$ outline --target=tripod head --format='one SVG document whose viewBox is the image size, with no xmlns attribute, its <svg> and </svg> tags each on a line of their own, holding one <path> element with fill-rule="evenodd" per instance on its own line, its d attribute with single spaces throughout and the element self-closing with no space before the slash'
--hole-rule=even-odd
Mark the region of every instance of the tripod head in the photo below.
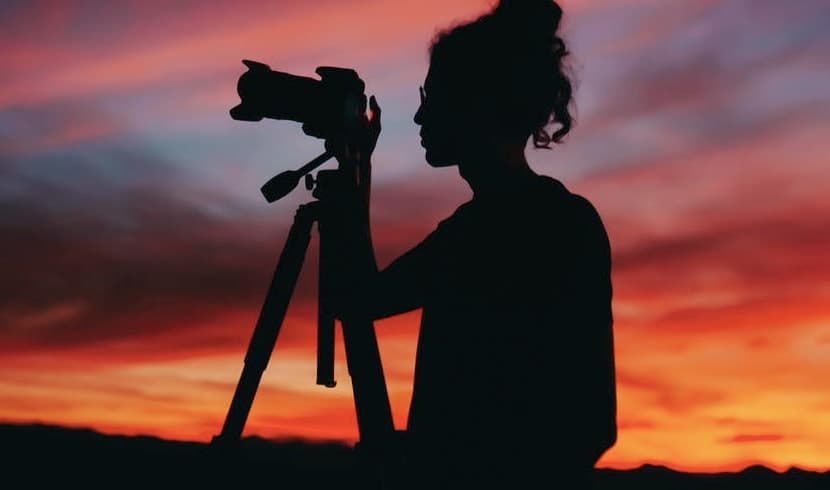
<svg viewBox="0 0 830 490">
<path fill-rule="evenodd" d="M 260 189 L 262 194 L 269 203 L 273 203 L 290 193 L 298 184 L 301 178 L 306 177 L 306 187 L 309 191 L 312 188 L 309 179 L 311 170 L 312 171 L 333 157 L 333 154 L 327 151 L 296 170 L 288 170 L 280 173 L 268 180 Z"/>
</svg>

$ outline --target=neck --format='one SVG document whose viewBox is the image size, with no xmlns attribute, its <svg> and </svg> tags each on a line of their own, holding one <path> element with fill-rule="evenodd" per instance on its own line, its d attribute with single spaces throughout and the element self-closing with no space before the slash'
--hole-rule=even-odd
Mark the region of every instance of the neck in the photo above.
<svg viewBox="0 0 830 490">
<path fill-rule="evenodd" d="M 529 177 L 536 175 L 527 162 L 524 152 L 524 148 L 519 146 L 510 146 L 512 147 L 490 148 L 483 151 L 476 151 L 458 165 L 460 175 L 465 179 L 476 197 L 498 194 L 511 189 L 523 182 Z"/>
</svg>

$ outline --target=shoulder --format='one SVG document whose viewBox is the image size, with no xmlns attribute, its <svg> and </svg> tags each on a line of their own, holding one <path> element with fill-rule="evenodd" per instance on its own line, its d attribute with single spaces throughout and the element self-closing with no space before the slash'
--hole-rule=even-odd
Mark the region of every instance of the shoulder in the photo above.
<svg viewBox="0 0 830 490">
<path fill-rule="evenodd" d="M 541 176 L 540 181 L 544 187 L 547 199 L 562 207 L 562 211 L 567 215 L 574 218 L 578 221 L 602 226 L 602 220 L 597 209 L 591 201 L 583 195 L 571 192 L 561 181 L 549 176 Z"/>
<path fill-rule="evenodd" d="M 540 175 L 537 181 L 536 195 L 541 197 L 549 206 L 554 206 L 559 208 L 559 212 L 583 218 L 588 218 L 599 217 L 594 205 L 585 197 L 579 194 L 574 193 L 569 189 L 559 180 L 546 175 Z"/>
<path fill-rule="evenodd" d="M 572 194 L 571 200 L 573 212 L 571 224 L 574 234 L 575 240 L 574 244 L 577 248 L 577 253 L 588 257 L 593 261 L 597 261 L 597 265 L 601 264 L 606 269 L 610 267 L 611 255 L 611 246 L 606 228 L 600 215 L 593 203 L 583 196 L 578 194 Z"/>
<path fill-rule="evenodd" d="M 569 234 L 577 240 L 580 247 L 590 244 L 605 248 L 609 247 L 607 231 L 602 218 L 596 206 L 586 197 L 580 194 L 572 192 L 563 184 L 559 180 L 545 176 L 545 184 L 549 187 L 551 196 L 555 196 L 555 202 L 563 219 L 565 227 L 569 230 Z"/>
<path fill-rule="evenodd" d="M 579 194 L 570 193 L 570 211 L 578 223 L 581 223 L 590 228 L 595 232 L 600 231 L 604 232 L 605 228 L 603 221 L 595 205 L 587 198 Z"/>
</svg>

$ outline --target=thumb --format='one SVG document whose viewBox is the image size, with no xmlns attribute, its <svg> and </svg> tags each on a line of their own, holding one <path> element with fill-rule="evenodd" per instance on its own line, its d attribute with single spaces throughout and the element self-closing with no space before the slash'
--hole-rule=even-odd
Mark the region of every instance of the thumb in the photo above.
<svg viewBox="0 0 830 490">
<path fill-rule="evenodd" d="M 381 115 L 381 109 L 374 95 L 372 95 L 369 100 L 370 113 L 369 116 L 370 121 L 374 124 L 380 125 Z"/>
</svg>

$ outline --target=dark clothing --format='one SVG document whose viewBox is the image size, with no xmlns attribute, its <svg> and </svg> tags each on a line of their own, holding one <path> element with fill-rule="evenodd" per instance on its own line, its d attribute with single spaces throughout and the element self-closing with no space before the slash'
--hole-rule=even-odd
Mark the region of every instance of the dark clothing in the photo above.
<svg viewBox="0 0 830 490">
<path fill-rule="evenodd" d="M 547 480 L 572 468 L 574 474 L 587 472 L 616 439 L 616 428 L 609 241 L 599 215 L 587 200 L 568 191 L 559 181 L 545 176 L 535 176 L 493 195 L 475 197 L 442 222 L 425 240 L 382 271 L 377 289 L 387 310 L 378 313 L 381 317 L 416 308 L 423 307 L 416 362 L 414 387 L 407 430 L 414 473 L 420 473 L 431 488 L 441 488 L 442 481 L 455 488 L 512 479 L 520 475 Z M 501 483 L 506 489 L 517 483 Z"/>
</svg>

